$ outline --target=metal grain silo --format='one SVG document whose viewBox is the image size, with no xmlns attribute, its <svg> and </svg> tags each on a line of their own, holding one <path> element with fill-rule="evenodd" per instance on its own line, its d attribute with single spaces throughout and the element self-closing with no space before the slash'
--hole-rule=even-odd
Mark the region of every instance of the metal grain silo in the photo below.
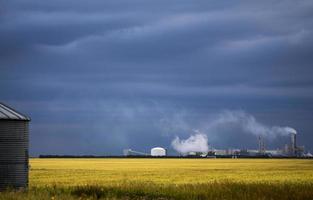
<svg viewBox="0 0 313 200">
<path fill-rule="evenodd" d="M 29 127 L 29 123 L 30 119 L 11 108 L 1 103 L 0 104 L 0 190 L 8 188 L 26 188 L 28 185 L 28 149 Z"/>
</svg>

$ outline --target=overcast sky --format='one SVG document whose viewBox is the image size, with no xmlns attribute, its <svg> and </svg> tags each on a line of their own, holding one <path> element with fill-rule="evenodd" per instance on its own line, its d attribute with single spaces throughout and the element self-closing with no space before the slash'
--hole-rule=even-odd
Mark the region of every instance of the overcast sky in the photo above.
<svg viewBox="0 0 313 200">
<path fill-rule="evenodd" d="M 0 2 L 0 101 L 1 101 L 32 117 L 30 142 L 32 155 L 45 154 L 121 154 L 124 147 L 147 152 L 153 146 L 167 147 L 172 153 L 171 141 L 177 136 L 186 140 L 194 130 L 204 131 L 212 145 L 217 148 L 257 148 L 257 138 L 235 126 L 205 132 L 205 127 L 223 111 L 242 112 L 255 117 L 258 122 L 268 126 L 289 126 L 298 130 L 298 143 L 313 151 L 313 0 L 291 1 L 236 1 L 134 0 L 130 1 L 122 0 L 90 1 L 76 0 L 30 1 L 4 0 Z M 286 142 L 284 137 L 278 137 L 268 141 L 268 148 L 280 147 Z"/>
</svg>

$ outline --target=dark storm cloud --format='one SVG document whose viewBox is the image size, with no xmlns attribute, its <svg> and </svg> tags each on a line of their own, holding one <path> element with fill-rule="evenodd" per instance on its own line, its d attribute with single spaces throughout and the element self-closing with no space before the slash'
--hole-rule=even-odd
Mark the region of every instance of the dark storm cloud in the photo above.
<svg viewBox="0 0 313 200">
<path fill-rule="evenodd" d="M 32 116 L 32 131 L 31 146 L 33 154 L 46 153 L 92 153 L 101 154 L 120 153 L 121 149 L 130 147 L 136 149 L 147 150 L 152 146 L 163 146 L 168 147 L 175 134 L 187 137 L 192 129 L 196 129 L 211 119 L 211 115 L 225 109 L 232 110 L 246 110 L 254 115 L 264 124 L 291 126 L 299 130 L 299 141 L 312 149 L 311 145 L 313 128 L 310 123 L 312 119 L 313 81 L 312 76 L 313 24 L 312 15 L 313 3 L 309 1 L 270 1 L 262 2 L 240 1 L 235 2 L 207 1 L 196 2 L 182 1 L 91 1 L 47 1 L 4 1 L 0 3 L 0 75 L 1 99 Z M 232 145 L 245 144 L 250 147 L 255 144 L 246 135 L 238 136 L 228 132 L 218 140 L 214 140 L 218 145 L 225 146 L 235 137 L 239 140 Z M 179 128 L 171 129 L 174 121 Z M 281 143 L 273 141 L 273 146 Z"/>
</svg>

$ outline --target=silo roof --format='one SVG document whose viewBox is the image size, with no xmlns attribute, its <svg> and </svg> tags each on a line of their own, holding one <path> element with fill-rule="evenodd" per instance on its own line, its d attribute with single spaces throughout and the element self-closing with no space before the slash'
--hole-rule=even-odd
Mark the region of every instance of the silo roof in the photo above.
<svg viewBox="0 0 313 200">
<path fill-rule="evenodd" d="M 12 108 L 0 102 L 0 120 L 15 120 L 26 121 L 30 121 L 30 118 L 16 111 Z"/>
</svg>

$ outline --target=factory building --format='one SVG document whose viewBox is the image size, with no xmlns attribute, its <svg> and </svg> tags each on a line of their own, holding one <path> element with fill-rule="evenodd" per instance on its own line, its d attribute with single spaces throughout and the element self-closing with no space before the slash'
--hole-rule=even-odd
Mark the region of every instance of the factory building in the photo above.
<svg viewBox="0 0 313 200">
<path fill-rule="evenodd" d="M 151 156 L 158 157 L 162 157 L 167 155 L 167 153 L 166 149 L 165 149 L 161 147 L 154 147 L 156 148 L 152 148 L 151 151 Z"/>
<path fill-rule="evenodd" d="M 297 143 L 297 133 L 295 132 L 291 132 L 290 135 L 290 140 L 289 144 L 286 144 L 284 148 L 271 150 L 272 149 L 266 149 L 265 141 L 263 136 L 258 136 L 257 138 L 258 144 L 258 148 L 256 149 L 214 149 L 210 150 L 207 154 L 207 157 L 300 157 L 311 158 L 313 157 L 311 153 L 307 152 L 305 152 L 305 150 L 304 146 L 298 146 Z M 196 155 L 194 156 L 201 157 L 200 155 Z M 194 152 L 190 152 L 188 155 Z"/>
<path fill-rule="evenodd" d="M 167 150 L 161 147 L 154 147 L 156 148 L 152 148 L 150 154 L 148 154 L 144 152 L 137 151 L 130 149 L 124 149 L 123 151 L 123 155 L 127 157 L 138 157 L 136 156 L 145 157 L 151 157 L 149 156 L 156 157 L 162 157 L 167 156 Z"/>
<path fill-rule="evenodd" d="M 289 133 L 289 140 L 288 144 L 286 144 L 284 148 L 270 149 L 266 149 L 265 139 L 264 135 L 260 135 L 256 137 L 257 145 L 255 149 L 246 149 L 248 148 L 240 149 L 231 148 L 225 149 L 216 149 L 211 146 L 206 152 L 202 152 L 192 151 L 180 153 L 179 157 L 202 158 L 268 158 L 272 157 L 281 158 L 292 157 L 311 158 L 313 157 L 311 153 L 305 151 L 304 146 L 297 146 L 297 132 L 293 129 Z M 135 151 L 130 149 L 124 149 L 124 156 L 135 157 L 139 157 L 137 156 L 144 157 L 172 157 L 167 155 L 167 150 L 161 147 L 156 147 L 151 149 L 151 153 L 149 154 L 142 152 Z"/>
<path fill-rule="evenodd" d="M 298 146 L 297 143 L 297 134 L 295 133 L 291 133 L 290 136 L 290 144 L 286 144 L 283 150 L 283 152 L 284 154 L 289 156 L 292 157 L 300 157 L 304 156 L 305 149 L 304 146 Z"/>
<path fill-rule="evenodd" d="M 26 188 L 28 185 L 28 149 L 29 127 L 29 123 L 30 119 L 6 105 L 0 103 L 0 191 L 9 187 L 14 188 Z"/>
</svg>

